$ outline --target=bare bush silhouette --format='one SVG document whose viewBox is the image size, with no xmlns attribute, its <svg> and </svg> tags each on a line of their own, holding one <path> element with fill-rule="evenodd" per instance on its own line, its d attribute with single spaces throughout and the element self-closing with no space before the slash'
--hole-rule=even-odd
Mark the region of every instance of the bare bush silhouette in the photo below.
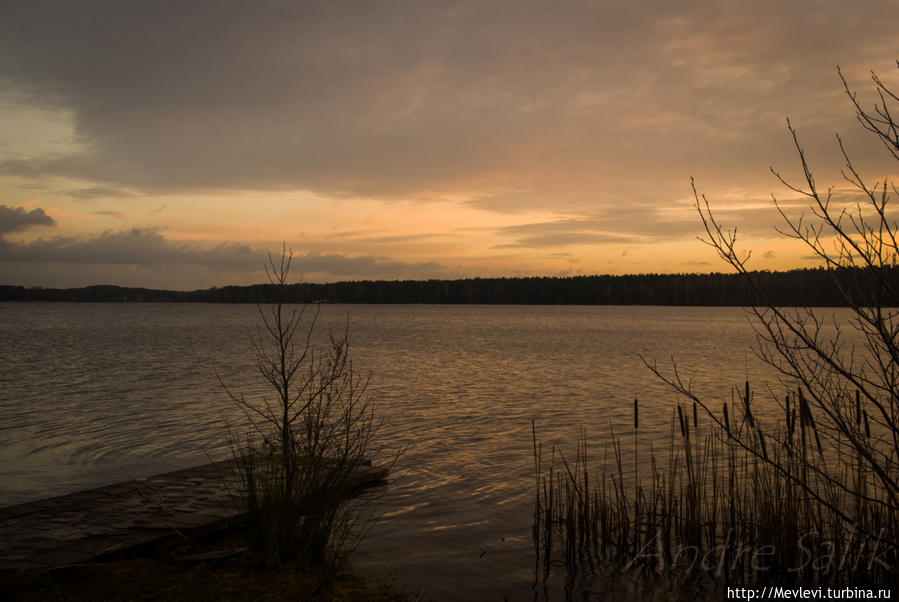
<svg viewBox="0 0 899 602">
<path fill-rule="evenodd" d="M 899 225 L 889 203 L 898 190 L 888 177 L 873 184 L 864 178 L 838 135 L 837 144 L 843 156 L 845 189 L 818 187 L 793 124 L 786 122 L 804 175 L 802 184 L 792 184 L 772 169 L 780 183 L 809 200 L 810 213 L 792 219 L 781 202 L 773 200 L 784 221 L 783 234 L 800 242 L 823 262 L 847 309 L 782 308 L 773 302 L 747 265 L 751 254 L 737 248 L 737 233 L 718 222 L 707 199 L 693 187 L 695 205 L 707 235 L 704 239 L 741 277 L 760 303 L 752 309 L 758 340 L 757 355 L 780 372 L 786 390 L 776 394 L 781 418 L 763 409 L 747 381 L 729 400 L 711 400 L 696 393 L 673 361 L 669 370 L 645 359 L 646 366 L 693 405 L 692 422 L 678 404 L 665 463 L 660 466 L 651 447 L 649 484 L 638 479 L 630 490 L 622 468 L 621 440 L 613 436 L 613 466 L 602 475 L 588 475 L 585 437 L 571 463 L 554 451 L 547 463 L 535 438 L 536 495 L 534 534 L 539 570 L 545 580 L 555 559 L 562 559 L 570 575 L 594 571 L 605 563 L 687 585 L 714 582 L 881 584 L 896 585 L 899 535 Z M 894 159 L 899 160 L 899 97 L 875 74 L 871 74 L 878 103 L 866 110 L 839 70 L 841 82 L 862 127 L 878 139 Z M 697 407 L 712 419 L 699 426 Z M 634 438 L 639 432 L 635 405 Z"/>
<path fill-rule="evenodd" d="M 233 392 L 222 382 L 229 399 L 246 414 L 251 431 L 234 446 L 243 486 L 251 553 L 263 564 L 276 565 L 293 560 L 315 564 L 334 559 L 358 518 L 347 506 L 347 499 L 359 485 L 359 468 L 370 461 L 378 428 L 368 387 L 368 378 L 355 374 L 349 355 L 349 342 L 346 330 L 341 336 L 329 335 L 329 344 L 322 349 L 315 345 L 313 339 L 320 306 L 293 306 L 286 304 L 292 255 L 285 247 L 278 261 L 270 255 L 265 270 L 276 296 L 274 304 L 257 306 L 260 320 L 253 342 L 256 372 L 276 392 L 274 397 L 249 398 Z"/>
<path fill-rule="evenodd" d="M 899 501 L 899 298 L 897 224 L 889 203 L 897 188 L 888 178 L 872 184 L 864 179 L 838 134 L 836 139 L 844 160 L 843 178 L 860 199 L 852 206 L 835 201 L 835 186 L 822 190 L 815 180 L 796 131 L 788 119 L 787 125 L 801 165 L 804 181 L 800 186 L 790 183 L 772 168 L 772 172 L 788 189 L 810 199 L 810 214 L 791 219 L 776 198 L 774 202 L 784 221 L 783 234 L 801 242 L 825 264 L 850 313 L 828 316 L 811 308 L 786 310 L 773 304 L 757 286 L 746 264 L 750 256 L 737 248 L 736 230 L 723 227 L 713 214 L 708 200 L 693 187 L 695 203 L 707 235 L 705 241 L 754 288 L 763 303 L 753 308 L 759 344 L 756 349 L 760 358 L 778 370 L 795 389 L 784 397 L 785 429 L 776 430 L 756 424 L 740 437 L 728 432 L 730 442 L 749 448 L 747 437 L 767 439 L 788 450 L 793 444 L 795 412 L 802 423 L 813 427 L 821 462 L 806 462 L 797 485 L 845 522 L 872 538 L 889 536 L 891 545 L 899 542 L 895 526 Z M 879 102 L 870 110 L 863 108 L 841 72 L 840 78 L 862 126 L 877 137 L 894 158 L 899 159 L 899 124 L 892 115 L 899 106 L 899 99 L 876 74 L 872 75 Z M 663 375 L 653 368 L 663 379 L 702 407 L 727 431 L 723 419 L 708 402 L 694 395 L 678 373 Z M 866 512 L 860 515 L 847 506 L 846 501 L 863 502 Z M 759 459 L 772 464 L 772 458 L 761 452 Z M 833 488 L 839 495 L 824 495 Z"/>
</svg>

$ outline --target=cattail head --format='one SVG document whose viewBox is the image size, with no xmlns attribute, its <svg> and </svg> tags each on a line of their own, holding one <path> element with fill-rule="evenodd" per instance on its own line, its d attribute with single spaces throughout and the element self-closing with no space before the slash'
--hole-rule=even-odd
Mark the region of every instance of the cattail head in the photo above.
<svg viewBox="0 0 899 602">
<path fill-rule="evenodd" d="M 862 419 L 861 410 L 860 394 L 859 390 L 856 390 L 855 395 L 856 417 L 856 426 L 860 425 Z"/>
<path fill-rule="evenodd" d="M 768 457 L 765 438 L 763 432 L 759 428 L 758 432 L 758 436 L 763 456 L 767 461 Z"/>
<path fill-rule="evenodd" d="M 751 409 L 750 402 L 750 392 L 749 383 L 748 379 L 745 383 L 745 394 L 743 399 L 744 403 L 744 416 L 750 427 L 754 427 L 755 425 L 754 420 Z"/>
<path fill-rule="evenodd" d="M 809 412 L 807 403 L 801 389 L 798 389 L 798 393 L 797 393 L 799 409 L 800 425 L 803 429 L 808 425 L 808 418 Z"/>
<path fill-rule="evenodd" d="M 638 401 L 635 396 L 633 408 L 634 422 L 634 429 L 637 430 L 639 425 L 639 418 Z"/>
<path fill-rule="evenodd" d="M 815 438 L 816 445 L 820 455 L 823 456 L 823 450 L 818 431 L 811 410 L 810 406 L 807 402 L 805 403 L 806 417 L 808 426 L 810 426 Z"/>
</svg>

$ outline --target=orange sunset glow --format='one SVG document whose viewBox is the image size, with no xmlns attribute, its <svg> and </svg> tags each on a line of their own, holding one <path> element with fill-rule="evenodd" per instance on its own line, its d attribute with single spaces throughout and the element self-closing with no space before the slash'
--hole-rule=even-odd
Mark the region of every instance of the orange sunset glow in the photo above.
<svg viewBox="0 0 899 602">
<path fill-rule="evenodd" d="M 838 65 L 863 105 L 873 105 L 872 70 L 896 89 L 899 15 L 894 2 L 501 2 L 200 3 L 59 3 L 51 10 L 23 2 L 4 11 L 0 38 L 0 284 L 55 287 L 107 284 L 183 289 L 258 282 L 264 257 L 286 243 L 296 254 L 296 271 L 306 281 L 725 271 L 712 250 L 695 239 L 702 233 L 690 185 L 692 176 L 724 224 L 738 227 L 754 268 L 775 270 L 818 265 L 803 250 L 773 231 L 780 219 L 771 202 L 772 193 L 798 216 L 805 203 L 776 180 L 769 166 L 797 181 L 801 174 L 784 118 L 795 125 L 820 183 L 853 200 L 841 178 L 837 131 L 869 180 L 893 176 L 890 158 L 860 128 L 836 70 Z"/>
</svg>

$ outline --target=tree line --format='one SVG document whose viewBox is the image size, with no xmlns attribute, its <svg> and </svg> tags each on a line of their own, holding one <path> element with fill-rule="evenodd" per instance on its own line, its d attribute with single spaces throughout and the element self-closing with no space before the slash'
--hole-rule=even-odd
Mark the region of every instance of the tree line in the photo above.
<svg viewBox="0 0 899 602">
<path fill-rule="evenodd" d="M 749 306 L 761 304 L 763 294 L 767 300 L 781 306 L 844 306 L 846 288 L 865 287 L 864 274 L 854 270 L 838 270 L 818 268 L 778 272 L 758 271 L 749 273 L 756 286 L 747 286 L 746 278 L 736 274 L 652 274 L 555 277 L 473 278 L 455 280 L 351 281 L 331 283 L 299 283 L 286 286 L 287 303 L 450 304 L 523 304 L 620 305 L 723 306 Z M 274 285 L 256 284 L 245 286 L 227 286 L 191 291 L 176 291 L 103 285 L 64 289 L 0 285 L 0 301 L 141 302 L 270 303 L 278 300 Z M 895 267 L 884 272 L 893 281 L 899 273 Z"/>
</svg>

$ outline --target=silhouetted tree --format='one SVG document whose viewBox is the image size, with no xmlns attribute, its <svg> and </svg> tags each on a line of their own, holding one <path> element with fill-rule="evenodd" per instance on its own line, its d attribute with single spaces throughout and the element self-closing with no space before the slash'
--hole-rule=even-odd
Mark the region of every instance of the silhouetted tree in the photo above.
<svg viewBox="0 0 899 602">
<path fill-rule="evenodd" d="M 827 266 L 824 272 L 850 313 L 825 318 L 820 310 L 783 308 L 763 278 L 748 269 L 749 253 L 738 250 L 736 230 L 724 227 L 713 214 L 709 201 L 693 187 L 695 203 L 707 235 L 705 241 L 736 271 L 759 300 L 754 312 L 761 358 L 785 376 L 791 387 L 783 404 L 785 420 L 779 427 L 764 424 L 749 413 L 751 395 L 747 383 L 744 399 L 749 427 L 740 431 L 710 401 L 695 394 L 675 369 L 665 374 L 654 365 L 649 367 L 678 391 L 702 406 L 724 431 L 731 445 L 737 445 L 791 477 L 824 508 L 865 536 L 895 545 L 899 542 L 899 313 L 899 282 L 897 272 L 899 227 L 890 209 L 891 198 L 898 190 L 889 179 L 873 183 L 865 181 L 838 134 L 837 142 L 844 160 L 843 178 L 860 200 L 853 204 L 838 202 L 835 188 L 823 189 L 817 184 L 796 131 L 788 119 L 787 126 L 804 175 L 802 184 L 792 184 L 772 168 L 774 174 L 788 189 L 809 199 L 811 213 L 792 219 L 776 198 L 774 203 L 785 223 L 784 234 L 802 243 Z M 873 73 L 874 89 L 879 100 L 872 109 L 865 109 L 838 69 L 845 92 L 855 109 L 858 122 L 881 142 L 894 159 L 899 160 L 899 98 Z M 804 451 L 806 427 L 813 434 L 818 454 L 797 454 L 797 417 L 802 431 Z M 787 464 L 798 458 L 803 463 L 802 470 L 794 471 Z M 768 454 L 773 444 L 786 451 L 783 455 Z"/>
</svg>

